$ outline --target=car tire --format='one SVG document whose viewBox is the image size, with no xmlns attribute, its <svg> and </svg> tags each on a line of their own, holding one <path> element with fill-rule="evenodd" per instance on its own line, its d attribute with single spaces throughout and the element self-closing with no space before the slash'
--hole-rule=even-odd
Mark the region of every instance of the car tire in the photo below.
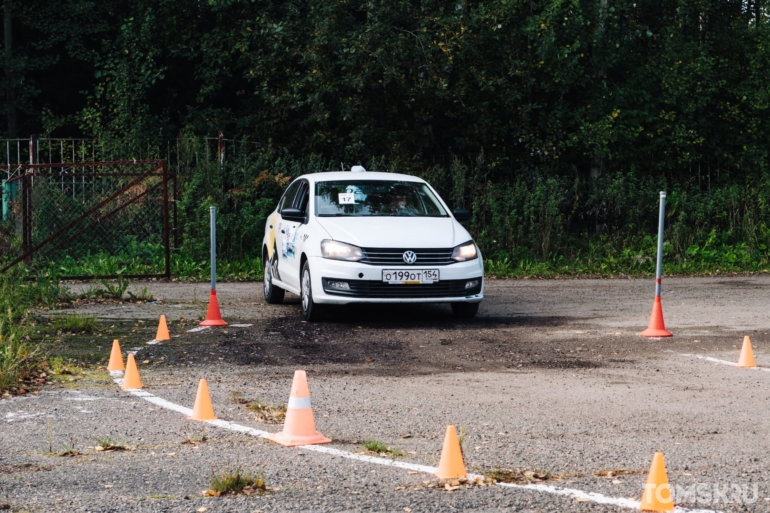
<svg viewBox="0 0 770 513">
<path fill-rule="evenodd" d="M 266 254 L 263 263 L 264 261 L 263 289 L 265 301 L 269 304 L 280 304 L 283 302 L 285 294 L 285 290 L 279 287 L 273 283 L 273 267 L 277 258 L 277 254 L 274 249 L 274 259 L 269 259 Z"/>
<path fill-rule="evenodd" d="M 300 292 L 302 316 L 307 322 L 314 322 L 320 320 L 323 308 L 322 306 L 314 302 L 312 292 L 312 281 L 308 262 L 305 262 L 302 268 L 301 279 L 301 287 Z"/>
<path fill-rule="evenodd" d="M 454 316 L 458 318 L 468 319 L 472 319 L 476 316 L 480 306 L 480 302 L 475 302 L 471 303 L 451 303 L 452 311 Z"/>
</svg>

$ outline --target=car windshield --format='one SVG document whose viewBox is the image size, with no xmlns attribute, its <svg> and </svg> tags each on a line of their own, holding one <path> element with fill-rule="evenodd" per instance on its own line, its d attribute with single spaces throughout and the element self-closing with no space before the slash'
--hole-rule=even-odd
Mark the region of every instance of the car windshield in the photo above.
<svg viewBox="0 0 770 513">
<path fill-rule="evenodd" d="M 404 181 L 368 180 L 351 180 L 347 181 L 333 181 L 317 182 L 315 188 L 315 208 L 317 216 L 393 216 L 416 217 L 446 217 L 447 213 L 437 197 L 425 183 Z"/>
</svg>

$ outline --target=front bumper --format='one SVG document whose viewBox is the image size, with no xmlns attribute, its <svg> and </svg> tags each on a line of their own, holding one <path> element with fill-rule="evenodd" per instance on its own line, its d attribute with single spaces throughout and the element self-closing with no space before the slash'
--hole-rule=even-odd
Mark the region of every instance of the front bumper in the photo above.
<svg viewBox="0 0 770 513">
<path fill-rule="evenodd" d="M 345 262 L 316 257 L 309 259 L 312 279 L 313 300 L 321 304 L 373 303 L 425 303 L 448 302 L 480 302 L 483 298 L 484 287 L 483 272 L 483 262 L 480 258 L 467 262 L 461 262 L 445 266 L 380 266 L 363 264 L 356 262 Z M 433 284 L 417 285 L 391 285 L 382 282 L 382 269 L 439 269 L 439 282 Z M 331 281 L 348 283 L 350 289 L 340 290 L 330 286 Z M 472 287 L 466 288 L 469 282 L 479 282 Z"/>
</svg>

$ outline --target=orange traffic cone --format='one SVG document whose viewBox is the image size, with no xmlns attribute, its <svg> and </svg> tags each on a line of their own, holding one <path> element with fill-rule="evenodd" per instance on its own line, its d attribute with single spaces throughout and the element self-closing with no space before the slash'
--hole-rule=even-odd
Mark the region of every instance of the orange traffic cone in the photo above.
<svg viewBox="0 0 770 513">
<path fill-rule="evenodd" d="M 192 415 L 189 419 L 194 420 L 198 420 L 202 421 L 213 420 L 217 418 L 214 412 L 210 397 L 206 379 L 201 379 L 199 385 L 195 402 Z"/>
<path fill-rule="evenodd" d="M 110 358 L 107 367 L 107 371 L 124 371 L 125 368 L 120 347 L 119 342 L 116 338 L 113 342 Z"/>
<path fill-rule="evenodd" d="M 134 356 L 133 354 L 128 354 L 127 360 L 126 369 L 122 386 L 123 389 L 142 389 L 142 383 L 139 375 Z"/>
<path fill-rule="evenodd" d="M 284 446 L 296 446 L 327 443 L 332 442 L 316 430 L 315 426 L 306 374 L 304 370 L 296 370 L 294 377 L 284 424 L 282 432 L 271 435 L 267 438 Z"/>
<path fill-rule="evenodd" d="M 663 454 L 657 451 L 654 456 L 646 484 L 644 494 L 640 504 L 640 510 L 645 511 L 652 511 L 656 512 L 671 511 L 675 509 L 667 476 Z"/>
<path fill-rule="evenodd" d="M 662 307 L 660 296 L 656 296 L 654 302 L 653 308 L 648 327 L 647 329 L 640 333 L 641 336 L 654 338 L 665 337 L 671 337 L 672 333 L 665 329 Z"/>
<path fill-rule="evenodd" d="M 166 341 L 170 340 L 169 330 L 168 329 L 166 317 L 165 315 L 161 315 L 160 318 L 157 332 L 154 340 L 159 341 Z"/>
<path fill-rule="evenodd" d="M 737 367 L 748 368 L 753 368 L 757 367 L 753 354 L 751 342 L 749 336 L 745 336 L 744 339 L 743 344 L 738 363 Z"/>
<path fill-rule="evenodd" d="M 458 438 L 454 425 L 448 425 L 447 427 L 439 465 L 436 475 L 441 479 L 454 479 L 467 477 L 466 471 Z"/>
<path fill-rule="evenodd" d="M 210 299 L 207 312 L 206 319 L 200 323 L 200 326 L 211 326 L 209 327 L 227 326 L 227 323 L 222 319 L 217 299 L 216 290 L 211 290 Z"/>
</svg>

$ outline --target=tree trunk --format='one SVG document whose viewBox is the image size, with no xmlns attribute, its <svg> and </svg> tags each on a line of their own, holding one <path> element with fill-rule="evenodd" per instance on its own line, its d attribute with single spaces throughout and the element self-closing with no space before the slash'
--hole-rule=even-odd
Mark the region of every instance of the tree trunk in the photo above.
<svg viewBox="0 0 770 513">
<path fill-rule="evenodd" d="M 608 8 L 608 0 L 600 0 L 599 5 L 597 29 L 597 35 L 596 40 L 600 41 L 603 36 L 605 28 L 605 20 Z M 600 154 L 595 154 L 592 159 L 590 170 L 590 177 L 594 182 L 601 176 L 604 166 L 604 157 Z M 604 220 L 601 211 L 601 201 L 597 205 L 597 209 L 595 223 L 595 232 L 598 234 L 602 232 L 604 225 Z M 605 67 L 601 66 L 597 71 L 597 77 L 601 82 L 602 87 L 606 90 L 606 83 L 607 75 Z"/>
<path fill-rule="evenodd" d="M 6 100 L 7 122 L 7 131 L 9 139 L 17 137 L 17 121 L 16 114 L 14 80 L 12 70 L 12 11 L 11 0 L 4 0 L 3 6 L 4 8 L 4 49 L 6 80 Z"/>
</svg>

